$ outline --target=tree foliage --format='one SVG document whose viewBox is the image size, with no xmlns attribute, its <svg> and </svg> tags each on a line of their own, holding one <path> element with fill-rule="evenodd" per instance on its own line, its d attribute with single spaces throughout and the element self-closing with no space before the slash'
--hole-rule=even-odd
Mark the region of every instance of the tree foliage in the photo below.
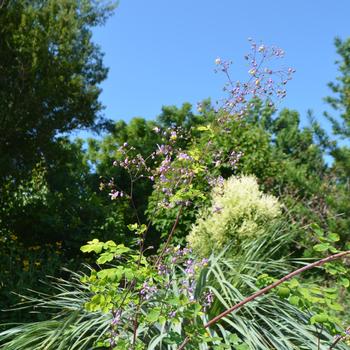
<svg viewBox="0 0 350 350">
<path fill-rule="evenodd" d="M 78 0 L 48 1 L 6 0 L 1 2 L 0 11 L 0 208 L 0 240 L 1 244 L 0 259 L 2 264 L 0 292 L 5 308 L 10 291 L 19 291 L 32 286 L 39 275 L 52 274 L 62 263 L 66 264 L 87 236 L 104 225 L 106 214 L 99 198 L 96 194 L 94 179 L 84 159 L 81 142 L 72 142 L 65 135 L 76 129 L 86 128 L 98 130 L 107 123 L 102 114 L 102 106 L 98 99 L 101 90 L 99 85 L 107 76 L 107 69 L 102 63 L 103 55 L 99 48 L 92 40 L 92 28 L 103 24 L 112 12 L 115 4 L 90 0 Z"/>
<path fill-rule="evenodd" d="M 344 137 L 350 137 L 350 39 L 343 40 L 338 37 L 335 40 L 335 44 L 337 52 L 340 57 L 336 62 L 339 72 L 341 75 L 336 78 L 336 82 L 329 83 L 329 86 L 334 95 L 326 98 L 326 100 L 334 109 L 340 113 L 339 118 L 335 118 L 329 114 L 325 114 L 329 118 L 333 125 L 333 130 L 336 135 L 340 135 Z"/>
<path fill-rule="evenodd" d="M 284 253 L 300 258 L 314 256 L 316 251 L 333 253 L 344 247 L 350 238 L 349 195 L 350 154 L 348 147 L 339 147 L 312 118 L 309 126 L 301 128 L 299 112 L 290 109 L 276 110 L 269 99 L 266 103 L 255 95 L 248 105 L 242 96 L 231 95 L 234 111 L 247 104 L 233 119 L 231 104 L 217 112 L 208 100 L 199 103 L 197 113 L 188 102 L 180 106 L 163 106 L 160 115 L 151 121 L 138 117 L 128 122 L 120 121 L 112 125 L 101 116 L 102 107 L 98 100 L 100 83 L 106 78 L 107 70 L 102 63 L 102 54 L 91 38 L 91 28 L 104 23 L 114 6 L 91 0 L 33 1 L 4 1 L 0 11 L 0 154 L 0 261 L 3 268 L 0 274 L 0 295 L 5 307 L 13 300 L 8 290 L 20 291 L 33 285 L 40 276 L 56 272 L 57 266 L 69 264 L 74 268 L 82 261 L 77 248 L 90 239 L 90 245 L 83 247 L 83 251 L 103 252 L 91 269 L 91 276 L 85 279 L 92 289 L 83 297 L 90 301 L 90 294 L 96 294 L 84 316 L 90 322 L 90 315 L 87 311 L 100 312 L 101 305 L 111 312 L 110 305 L 124 299 L 119 290 L 133 293 L 132 312 L 139 313 L 138 301 L 143 290 L 162 289 L 162 265 L 153 262 L 152 254 L 161 246 L 160 262 L 163 254 L 178 254 L 184 250 L 168 246 L 169 236 L 175 244 L 184 244 L 189 231 L 192 243 L 201 238 L 200 246 L 207 256 L 214 245 L 219 250 L 236 242 L 236 254 L 244 254 L 248 245 L 258 244 L 257 253 L 261 253 L 264 242 L 275 242 L 277 231 L 272 232 L 271 221 L 281 214 L 284 221 L 284 245 L 277 243 L 271 248 L 274 253 L 283 246 Z M 330 85 L 336 96 L 327 100 L 340 112 L 341 123 L 330 117 L 337 134 L 346 137 L 350 135 L 349 98 L 349 41 L 336 40 L 336 45 L 341 58 L 339 83 Z M 231 278 L 239 265 L 235 263 L 225 289 L 213 268 L 213 284 L 207 287 L 236 297 L 223 297 L 214 307 L 225 309 L 226 305 L 241 299 L 241 284 Z M 195 306 L 189 287 L 183 300 L 184 334 L 191 330 L 191 319 L 201 316 L 200 305 Z M 68 136 L 71 131 L 82 128 L 97 129 L 108 125 L 108 133 L 99 139 L 89 139 L 86 146 L 82 140 L 73 141 Z M 210 192 L 215 180 L 227 184 L 238 179 L 254 179 L 246 193 L 242 181 L 232 188 L 224 187 L 226 195 Z M 331 269 L 344 278 L 336 292 L 332 292 L 327 300 L 337 298 L 348 286 L 348 280 L 340 267 L 332 264 Z M 199 271 L 204 265 L 193 266 L 196 257 L 188 256 L 173 281 L 187 270 Z M 156 305 L 140 318 L 155 324 L 163 309 Z M 282 298 L 297 296 L 314 304 L 315 293 L 306 297 L 299 289 L 294 296 L 289 290 L 292 285 L 286 284 Z M 254 69 L 250 73 L 254 91 L 263 91 L 263 84 Z M 152 324 L 146 343 L 165 336 Z M 124 268 L 99 269 L 98 265 L 110 263 L 121 258 Z M 246 275 L 250 289 L 260 282 L 255 270 L 253 275 Z M 75 342 L 80 342 L 80 321 L 71 317 L 77 326 L 72 333 Z M 23 333 L 25 347 L 32 335 L 25 326 L 17 330 Z M 331 166 L 325 160 L 328 151 L 335 159 Z M 170 290 L 164 290 L 161 303 L 169 297 Z M 65 327 L 67 312 L 61 322 L 51 324 Z M 263 243 L 259 241 L 261 233 L 270 234 Z M 236 345 L 250 334 L 240 331 L 241 335 Z M 220 60 L 219 67 L 227 73 L 227 65 Z M 110 321 L 100 314 L 99 318 L 105 326 Z M 172 268 L 173 256 L 169 255 L 167 268 Z M 128 336 L 133 332 L 134 323 L 129 323 Z M 319 232 L 330 231 L 327 235 L 315 234 L 315 226 Z M 175 307 L 169 300 L 171 307 L 166 312 L 173 314 Z M 266 324 L 270 319 L 263 314 L 261 322 Z M 255 51 L 263 53 L 267 49 L 262 45 Z M 185 280 L 181 278 L 175 287 L 179 289 Z M 255 335 L 260 336 L 260 325 L 258 321 Z M 77 316 L 84 305 L 79 301 Z M 260 339 L 265 344 L 270 333 Z M 268 305 L 260 310 L 269 314 Z M 289 310 L 305 317 L 294 308 Z M 132 248 L 140 243 L 140 251 Z M 225 262 L 221 276 L 228 266 Z M 276 304 L 284 305 L 277 297 Z M 153 271 L 148 276 L 146 267 Z M 270 199 L 265 205 L 261 199 Z M 204 329 L 200 336 L 206 337 Z"/>
<path fill-rule="evenodd" d="M 56 136 L 80 128 L 98 127 L 102 121 L 100 114 L 102 107 L 98 99 L 100 91 L 99 85 L 106 77 L 107 71 L 102 62 L 102 54 L 98 46 L 92 42 L 92 27 L 102 24 L 110 14 L 113 7 L 109 5 L 99 5 L 94 1 L 86 0 L 42 1 L 38 0 L 32 1 L 21 0 L 11 1 L 5 0 L 0 9 L 0 117 L 1 121 L 0 132 L 0 181 L 22 173 L 27 173 L 42 157 L 49 158 Z"/>
</svg>

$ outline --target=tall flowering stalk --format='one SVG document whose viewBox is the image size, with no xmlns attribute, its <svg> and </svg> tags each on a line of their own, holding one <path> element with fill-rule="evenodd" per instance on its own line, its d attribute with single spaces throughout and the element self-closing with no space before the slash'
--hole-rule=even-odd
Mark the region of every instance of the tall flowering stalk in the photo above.
<svg viewBox="0 0 350 350">
<path fill-rule="evenodd" d="M 145 157 L 135 152 L 134 148 L 125 143 L 119 147 L 119 158 L 112 165 L 123 168 L 129 177 L 130 186 L 128 191 L 122 189 L 112 180 L 102 185 L 108 188 L 111 200 L 126 198 L 137 211 L 134 202 L 134 187 L 138 181 L 150 181 L 158 198 L 158 204 L 149 216 L 154 216 L 161 210 L 177 209 L 177 214 L 168 236 L 156 255 L 147 254 L 146 238 L 151 222 L 142 223 L 136 211 L 136 215 L 138 222 L 128 227 L 135 235 L 135 246 L 129 247 L 109 241 L 105 243 L 94 240 L 81 248 L 85 252 L 94 252 L 98 254 L 97 265 L 109 264 L 108 268 L 92 271 L 91 276 L 83 280 L 90 285 L 92 297 L 86 308 L 92 311 L 100 310 L 111 313 L 110 331 L 105 344 L 111 349 L 144 349 L 146 345 L 143 340 L 154 325 L 170 329 L 166 342 L 180 344 L 184 336 L 190 336 L 192 345 L 213 341 L 204 328 L 205 313 L 213 301 L 213 295 L 210 290 L 197 291 L 196 282 L 198 278 L 205 278 L 207 259 L 200 259 L 194 255 L 190 248 L 173 246 L 172 240 L 184 212 L 198 199 L 206 200 L 207 193 L 196 186 L 196 178 L 207 179 L 207 189 L 223 182 L 223 177 L 210 175 L 218 173 L 217 169 L 224 165 L 232 171 L 236 169 L 243 154 L 237 149 L 224 152 L 217 148 L 215 134 L 230 133 L 230 121 L 242 120 L 251 107 L 254 98 L 265 99 L 271 104 L 285 96 L 285 86 L 295 71 L 291 68 L 269 68 L 267 63 L 283 57 L 284 53 L 281 49 L 251 42 L 252 52 L 245 57 L 249 65 L 247 82 L 233 81 L 230 72 L 230 63 L 219 58 L 215 61 L 216 71 L 224 73 L 227 79 L 224 89 L 227 95 L 220 109 L 216 112 L 215 117 L 203 125 L 191 130 L 185 130 L 178 126 L 173 126 L 163 130 L 158 127 L 153 128 L 155 135 L 160 136 L 162 141 L 152 153 Z M 191 140 L 191 132 L 199 132 L 206 141 L 205 146 L 194 143 L 187 149 L 182 149 L 183 140 Z M 175 334 L 172 330 L 181 321 L 182 326 Z"/>
</svg>

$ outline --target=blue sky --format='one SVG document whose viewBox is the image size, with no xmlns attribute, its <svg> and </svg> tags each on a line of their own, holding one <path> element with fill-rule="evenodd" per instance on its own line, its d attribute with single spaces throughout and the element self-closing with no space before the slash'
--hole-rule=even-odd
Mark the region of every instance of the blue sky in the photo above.
<svg viewBox="0 0 350 350">
<path fill-rule="evenodd" d="M 116 120 L 122 119 L 129 120 L 136 115 L 151 119 L 159 114 L 162 105 L 181 105 L 185 100 L 195 104 L 204 98 L 211 97 L 214 101 L 223 97 L 222 86 L 224 81 L 222 77 L 214 73 L 214 62 L 216 57 L 233 60 L 232 73 L 233 78 L 244 79 L 248 73 L 242 56 L 249 51 L 248 36 L 267 45 L 276 45 L 287 51 L 283 64 L 287 66 L 293 66 L 297 71 L 292 82 L 288 85 L 288 94 L 282 106 L 299 110 L 304 122 L 307 109 L 314 110 L 316 117 L 323 120 L 322 113 L 327 107 L 321 100 L 330 93 L 326 83 L 333 80 L 337 74 L 335 48 L 333 44 L 335 35 L 344 38 L 350 37 L 350 0 L 283 0 L 254 0 L 248 1 L 224 0 L 211 1 L 207 0 L 121 0 L 118 7 L 105 26 L 94 30 L 94 41 L 100 45 L 105 54 L 105 63 L 110 69 L 108 79 L 102 84 L 103 92 L 100 99 L 106 107 L 104 116 Z"/>
</svg>

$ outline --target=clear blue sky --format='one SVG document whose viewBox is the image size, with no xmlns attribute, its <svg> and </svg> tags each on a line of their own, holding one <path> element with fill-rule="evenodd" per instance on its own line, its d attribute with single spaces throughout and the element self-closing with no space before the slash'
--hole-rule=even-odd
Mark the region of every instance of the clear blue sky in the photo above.
<svg viewBox="0 0 350 350">
<path fill-rule="evenodd" d="M 225 0 L 121 0 L 114 16 L 110 18 L 105 26 L 94 30 L 94 39 L 105 53 L 105 63 L 110 69 L 108 79 L 102 84 L 103 92 L 100 99 L 106 107 L 105 114 L 107 118 L 129 120 L 136 115 L 151 119 L 159 114 L 162 105 L 181 105 L 186 100 L 194 104 L 210 96 L 214 101 L 223 96 L 222 89 L 223 78 L 213 72 L 215 57 L 234 60 L 233 71 L 233 78 L 244 79 L 246 73 L 243 57 L 249 50 L 248 37 L 266 44 L 279 46 L 286 51 L 285 65 L 291 65 L 298 70 L 288 88 L 288 95 L 282 105 L 299 110 L 304 121 L 307 108 L 313 109 L 319 119 L 326 107 L 322 100 L 330 92 L 326 84 L 335 78 L 338 72 L 334 63 L 337 57 L 333 43 L 335 35 L 344 38 L 350 37 L 350 0 L 255 0 L 247 1 Z"/>
</svg>

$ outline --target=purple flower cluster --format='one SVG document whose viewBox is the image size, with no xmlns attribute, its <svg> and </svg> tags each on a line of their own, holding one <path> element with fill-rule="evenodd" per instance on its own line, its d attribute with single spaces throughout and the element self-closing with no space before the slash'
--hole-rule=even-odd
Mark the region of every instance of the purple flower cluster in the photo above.
<svg viewBox="0 0 350 350">
<path fill-rule="evenodd" d="M 176 317 L 177 311 L 175 310 L 173 310 L 169 312 L 168 315 L 168 316 L 170 319 Z"/>
<path fill-rule="evenodd" d="M 267 98 L 270 102 L 271 107 L 273 104 L 272 100 L 275 95 L 279 99 L 286 97 L 286 91 L 285 86 L 292 77 L 295 72 L 294 68 L 279 68 L 281 67 L 272 68 L 265 65 L 268 61 L 272 65 L 274 60 L 284 57 L 284 51 L 277 47 L 271 47 L 256 43 L 250 38 L 252 52 L 246 55 L 245 58 L 249 65 L 248 72 L 250 77 L 248 81 L 243 83 L 239 81 L 234 81 L 231 79 L 230 72 L 231 61 L 225 61 L 220 58 L 215 59 L 216 67 L 215 72 L 222 72 L 226 75 L 227 81 L 224 87 L 224 91 L 229 95 L 223 102 L 222 108 L 231 115 L 243 117 L 250 105 L 248 101 L 257 97 L 261 99 Z M 277 80 L 273 79 L 276 76 Z"/>
<path fill-rule="evenodd" d="M 192 301 L 196 300 L 195 292 L 196 286 L 196 276 L 198 271 L 202 268 L 208 264 L 208 259 L 202 259 L 201 261 L 197 261 L 191 258 L 187 258 L 183 263 L 184 267 L 185 276 L 180 282 L 181 285 L 180 290 L 183 294 L 187 295 L 190 301 Z"/>
<path fill-rule="evenodd" d="M 251 40 L 252 52 L 245 56 L 248 66 L 248 82 L 232 81 L 230 74 L 231 61 L 225 61 L 220 58 L 215 59 L 216 71 L 226 74 L 227 82 L 223 90 L 228 94 L 221 107 L 224 113 L 218 113 L 216 122 L 200 130 L 215 130 L 214 136 L 209 135 L 204 149 L 192 149 L 192 153 L 179 147 L 191 139 L 189 134 L 179 127 L 172 126 L 164 130 L 157 126 L 152 129 L 157 136 L 157 140 L 161 140 L 154 151 L 146 157 L 137 152 L 135 148 L 125 143 L 119 147 L 119 155 L 112 165 L 121 168 L 130 178 L 130 191 L 118 188 L 112 179 L 108 184 L 101 184 L 101 188 L 107 187 L 112 200 L 123 197 L 132 198 L 133 183 L 140 179 L 151 181 L 161 198 L 159 206 L 170 208 L 176 205 L 189 205 L 193 197 L 203 194 L 192 185 L 195 174 L 199 174 L 207 179 L 209 185 L 223 191 L 224 178 L 220 176 L 216 177 L 207 174 L 219 174 L 221 169 L 231 167 L 234 171 L 243 155 L 239 150 L 222 149 L 220 135 L 227 136 L 233 128 L 228 122 L 237 118 L 241 120 L 254 105 L 254 99 L 267 98 L 272 108 L 274 95 L 279 99 L 286 97 L 285 86 L 296 71 L 292 68 L 275 68 L 270 66 L 271 62 L 284 56 L 284 52 L 279 48 L 259 45 Z M 198 306 L 205 312 L 214 302 L 214 294 L 208 289 L 199 296 L 197 280 L 203 268 L 208 265 L 208 259 L 197 260 L 193 258 L 191 248 L 170 246 L 155 259 L 156 265 L 145 265 L 147 280 L 135 278 L 126 294 L 132 295 L 131 301 L 126 300 L 122 310 L 112 311 L 110 345 L 114 347 L 119 334 L 122 316 L 125 323 L 137 324 L 138 316 L 131 312 L 141 303 L 146 309 L 162 300 L 161 312 L 163 317 L 167 315 L 169 319 L 183 316 L 186 304 Z M 141 257 L 144 251 L 143 244 L 145 239 L 144 235 L 138 239 Z M 198 104 L 198 111 L 202 113 L 207 104 Z M 223 209 L 218 206 L 212 210 L 218 212 Z M 174 228 L 179 220 L 177 216 Z M 182 295 L 178 296 L 178 290 Z"/>
<path fill-rule="evenodd" d="M 180 293 L 188 297 L 189 301 L 193 302 L 197 300 L 201 302 L 203 301 L 203 308 L 208 306 L 210 302 L 210 296 L 206 294 L 200 298 L 200 296 L 196 297 L 195 293 L 196 287 L 196 282 L 198 275 L 203 267 L 208 266 L 208 259 L 204 258 L 200 260 L 196 260 L 191 256 L 192 252 L 192 248 L 186 247 L 182 248 L 179 246 L 175 247 L 171 247 L 167 248 L 164 258 L 162 263 L 158 265 L 158 272 L 165 275 L 170 276 L 170 271 L 178 268 L 182 271 L 182 277 L 179 281 L 179 289 Z M 169 287 L 171 283 L 169 280 L 168 287 Z"/>
<path fill-rule="evenodd" d="M 118 309 L 119 310 L 112 310 L 112 320 L 110 324 L 110 336 L 109 341 L 111 348 L 114 348 L 116 345 L 116 340 L 118 336 L 117 327 L 120 323 L 121 322 L 122 310 Z"/>
<path fill-rule="evenodd" d="M 222 187 L 224 184 L 224 178 L 221 176 L 214 177 L 210 176 L 209 175 L 206 179 L 208 183 L 211 187 Z"/>
<path fill-rule="evenodd" d="M 231 169 L 237 169 L 237 166 L 239 162 L 243 155 L 243 152 L 239 151 L 238 152 L 234 151 L 233 151 L 229 154 L 228 161 L 229 165 L 233 168 Z"/>
<path fill-rule="evenodd" d="M 131 182 L 135 182 L 141 178 L 148 179 L 154 183 L 154 188 L 164 195 L 159 205 L 166 208 L 182 203 L 176 202 L 172 203 L 170 199 L 178 189 L 189 184 L 192 180 L 194 173 L 189 166 L 193 160 L 192 157 L 175 145 L 178 141 L 187 138 L 186 134 L 181 127 L 170 127 L 163 131 L 159 127 L 155 127 L 154 131 L 162 136 L 164 143 L 156 146 L 158 148 L 146 158 L 139 154 L 134 155 L 135 148 L 125 143 L 119 147 L 119 152 L 121 159 L 113 162 L 113 165 L 125 169 L 129 174 Z M 120 197 L 127 196 L 125 192 L 118 190 L 112 185 L 107 186 L 112 189 L 109 194 L 112 200 Z M 184 202 L 185 206 L 191 203 L 188 201 Z M 152 166 L 148 163 L 152 161 Z"/>
<path fill-rule="evenodd" d="M 163 145 L 157 145 L 156 155 L 162 155 L 167 156 L 167 155 L 172 153 L 172 149 L 173 150 L 171 145 L 161 144 Z"/>
<path fill-rule="evenodd" d="M 167 265 L 162 263 L 159 263 L 157 266 L 157 270 L 159 275 L 167 275 L 170 271 Z"/>
<path fill-rule="evenodd" d="M 158 290 L 157 287 L 151 284 L 148 283 L 150 282 L 144 282 L 142 286 L 142 289 L 140 290 L 140 294 L 143 300 L 149 300 L 157 291 Z"/>
<path fill-rule="evenodd" d="M 135 176 L 139 176 L 137 175 L 142 171 L 150 171 L 150 167 L 147 166 L 146 161 L 141 154 L 137 154 L 133 157 L 129 157 L 129 155 L 130 151 L 134 151 L 136 149 L 133 147 L 128 147 L 127 143 L 123 143 L 125 144 L 119 148 L 119 152 L 123 155 L 123 159 L 119 161 L 114 161 L 113 164 L 115 166 L 119 166 Z"/>
<path fill-rule="evenodd" d="M 189 202 L 183 203 L 176 202 L 172 203 L 170 199 L 179 188 L 186 186 L 191 182 L 194 175 L 190 165 L 193 160 L 187 153 L 168 145 L 158 146 L 157 154 L 161 154 L 165 156 L 157 168 L 152 173 L 152 179 L 158 179 L 154 184 L 154 188 L 165 195 L 159 205 L 160 206 L 167 208 L 180 204 L 189 204 Z"/>
<path fill-rule="evenodd" d="M 214 296 L 213 292 L 209 291 L 207 291 L 202 297 L 203 302 L 202 300 L 203 311 L 205 311 L 211 306 L 214 301 Z"/>
<path fill-rule="evenodd" d="M 113 319 L 112 317 L 111 325 L 114 326 L 118 325 L 120 322 L 121 318 L 121 314 L 122 314 L 121 310 L 115 310 L 117 311 L 112 311 Z"/>
<path fill-rule="evenodd" d="M 119 197 L 124 197 L 124 193 L 123 191 L 119 191 L 112 189 L 110 193 L 109 194 L 109 195 L 112 201 L 113 200 L 114 200 L 118 198 Z"/>
<path fill-rule="evenodd" d="M 177 155 L 178 159 L 183 160 L 187 160 L 191 161 L 194 159 L 187 154 L 188 153 L 181 152 Z"/>
</svg>

